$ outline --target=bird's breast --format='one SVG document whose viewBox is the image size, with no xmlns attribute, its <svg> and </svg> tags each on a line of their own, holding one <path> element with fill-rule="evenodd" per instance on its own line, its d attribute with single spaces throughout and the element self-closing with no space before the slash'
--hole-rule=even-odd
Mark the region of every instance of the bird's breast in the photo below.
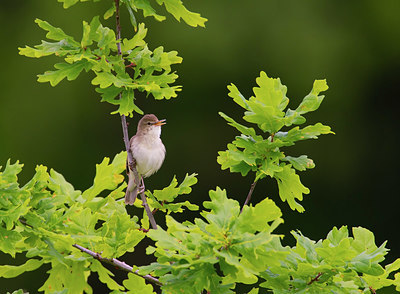
<svg viewBox="0 0 400 294">
<path fill-rule="evenodd" d="M 133 138 L 131 145 L 132 152 L 137 164 L 136 166 L 139 174 L 140 174 L 144 177 L 148 177 L 153 174 L 160 169 L 165 157 L 165 148 L 160 138 L 143 138 L 139 139 L 137 138 Z"/>
</svg>

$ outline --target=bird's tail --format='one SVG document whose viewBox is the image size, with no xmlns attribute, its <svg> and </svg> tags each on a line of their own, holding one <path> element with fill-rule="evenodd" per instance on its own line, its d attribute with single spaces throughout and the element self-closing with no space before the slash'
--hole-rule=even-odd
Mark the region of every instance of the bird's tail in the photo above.
<svg viewBox="0 0 400 294">
<path fill-rule="evenodd" d="M 125 204 L 128 205 L 133 205 L 137 197 L 138 192 L 138 188 L 136 184 L 135 184 L 133 172 L 131 171 L 129 171 L 129 178 L 128 185 L 126 190 L 125 199 Z"/>
</svg>

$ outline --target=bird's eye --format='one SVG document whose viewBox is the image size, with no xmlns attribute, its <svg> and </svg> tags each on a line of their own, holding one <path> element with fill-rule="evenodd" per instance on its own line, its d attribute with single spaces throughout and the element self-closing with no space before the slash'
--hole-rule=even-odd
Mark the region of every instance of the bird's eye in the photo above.
<svg viewBox="0 0 400 294">
<path fill-rule="evenodd" d="M 147 125 L 151 125 L 151 122 L 148 122 Z"/>
</svg>

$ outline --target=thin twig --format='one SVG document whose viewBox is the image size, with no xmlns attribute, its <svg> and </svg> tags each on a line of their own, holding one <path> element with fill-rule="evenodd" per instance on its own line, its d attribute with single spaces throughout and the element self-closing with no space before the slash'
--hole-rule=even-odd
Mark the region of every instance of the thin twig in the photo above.
<svg viewBox="0 0 400 294">
<path fill-rule="evenodd" d="M 116 9 L 115 14 L 116 12 L 116 38 L 118 42 L 117 43 L 118 55 L 122 55 L 120 40 L 121 38 L 121 34 L 120 17 L 120 0 L 115 0 Z"/>
<path fill-rule="evenodd" d="M 136 165 L 134 161 L 132 152 L 130 148 L 129 139 L 128 129 L 125 115 L 121 115 L 121 120 L 123 131 L 123 137 L 125 145 L 127 152 L 128 162 L 128 166 L 131 170 L 135 169 L 135 165 Z M 115 0 L 116 10 L 116 31 L 117 47 L 118 53 L 121 57 L 122 59 L 121 42 L 120 44 L 121 36 L 120 15 L 120 11 L 119 9 L 120 5 L 120 0 Z M 121 92 L 119 95 L 119 99 L 121 99 Z M 137 179 L 136 176 L 135 179 Z"/>
<path fill-rule="evenodd" d="M 129 169 L 134 170 L 135 170 L 137 174 L 136 168 L 136 163 L 134 160 L 132 152 L 130 148 L 129 139 L 128 129 L 125 115 L 121 115 L 121 120 L 123 131 L 123 137 L 126 149 L 127 150 L 128 164 Z M 117 47 L 118 53 L 121 57 L 122 59 L 121 42 L 120 44 L 121 38 L 120 13 L 120 0 L 115 0 L 116 10 L 116 31 Z M 121 92 L 119 95 L 119 99 L 121 99 Z M 138 180 L 139 181 L 138 177 L 134 178 Z"/>
<path fill-rule="evenodd" d="M 142 204 L 144 207 L 148 216 L 150 223 L 153 229 L 157 229 L 157 225 L 154 218 L 153 214 L 148 204 L 146 198 L 145 193 L 143 190 L 140 194 L 142 200 Z"/>
<path fill-rule="evenodd" d="M 128 129 L 125 115 L 121 115 L 121 120 L 123 132 L 123 138 L 127 152 L 128 169 L 133 172 L 134 176 L 134 180 L 137 187 L 141 187 L 140 182 L 141 177 L 139 175 L 136 168 L 136 162 L 133 156 L 132 151 L 130 147 Z M 120 0 L 114 0 L 116 7 L 116 34 L 118 54 L 122 59 L 121 42 L 121 36 L 120 13 Z M 143 192 L 140 192 L 142 201 L 150 222 L 153 229 L 157 229 L 157 225 L 155 221 L 154 217 L 148 205 L 144 191 L 144 186 L 143 188 Z M 119 99 L 123 98 L 121 93 L 119 95 Z"/>
<path fill-rule="evenodd" d="M 320 273 L 317 274 L 316 277 L 312 278 L 310 282 L 307 283 L 307 285 L 311 285 L 313 283 L 317 281 L 319 281 L 320 277 L 324 274 L 320 272 Z"/>
<path fill-rule="evenodd" d="M 104 258 L 99 254 L 77 244 L 73 244 L 72 246 L 80 250 L 81 251 L 90 255 L 99 261 L 113 265 L 120 269 L 125 271 L 134 273 L 134 274 L 143 278 L 157 285 L 162 286 L 162 283 L 156 278 L 150 275 L 141 275 L 139 274 L 139 270 L 133 271 L 133 268 L 129 265 L 117 259 L 113 258 L 112 259 Z"/>
<path fill-rule="evenodd" d="M 241 210 L 242 213 L 244 206 L 248 205 L 249 201 L 250 202 L 252 194 L 257 183 L 257 180 L 255 181 L 251 184 L 250 190 L 247 196 L 243 206 Z"/>
</svg>

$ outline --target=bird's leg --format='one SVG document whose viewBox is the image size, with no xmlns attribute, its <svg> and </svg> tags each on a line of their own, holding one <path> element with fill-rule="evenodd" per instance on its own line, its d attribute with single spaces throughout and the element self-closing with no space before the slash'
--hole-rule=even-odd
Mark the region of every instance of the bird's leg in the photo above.
<svg viewBox="0 0 400 294">
<path fill-rule="evenodd" d="M 145 186 L 144 181 L 142 176 L 141 179 L 141 185 L 137 188 L 139 188 L 138 193 L 140 194 L 144 192 L 145 190 Z"/>
</svg>

